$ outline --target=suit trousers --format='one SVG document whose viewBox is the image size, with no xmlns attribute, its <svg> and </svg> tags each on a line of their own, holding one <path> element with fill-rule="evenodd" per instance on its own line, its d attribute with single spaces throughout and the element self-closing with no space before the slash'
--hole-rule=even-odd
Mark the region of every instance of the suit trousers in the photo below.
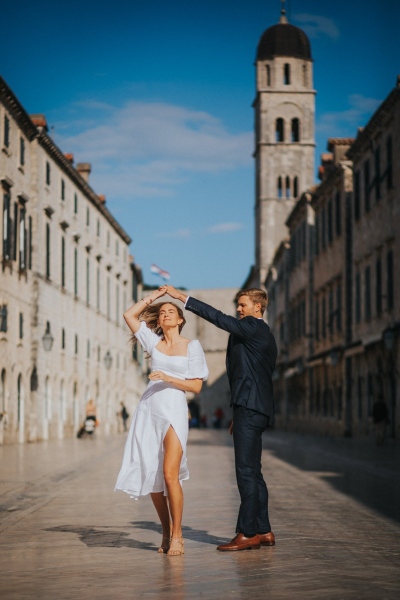
<svg viewBox="0 0 400 600">
<path fill-rule="evenodd" d="M 236 532 L 240 532 L 247 537 L 251 537 L 259 533 L 269 533 L 271 529 L 268 512 L 268 490 L 261 471 L 262 435 L 268 424 L 268 416 L 240 405 L 234 404 L 233 409 L 233 433 L 236 475 L 241 501 L 237 523 Z"/>
</svg>

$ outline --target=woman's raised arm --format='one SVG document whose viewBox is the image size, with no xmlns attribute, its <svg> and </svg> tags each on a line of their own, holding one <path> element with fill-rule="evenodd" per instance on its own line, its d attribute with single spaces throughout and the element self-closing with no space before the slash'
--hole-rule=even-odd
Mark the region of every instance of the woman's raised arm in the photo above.
<svg viewBox="0 0 400 600">
<path fill-rule="evenodd" d="M 162 296 L 166 293 L 167 286 L 161 286 L 158 290 L 154 290 L 147 296 L 136 303 L 126 310 L 123 316 L 128 326 L 133 333 L 135 333 L 139 330 L 140 326 L 139 316 L 151 303 Z"/>
</svg>

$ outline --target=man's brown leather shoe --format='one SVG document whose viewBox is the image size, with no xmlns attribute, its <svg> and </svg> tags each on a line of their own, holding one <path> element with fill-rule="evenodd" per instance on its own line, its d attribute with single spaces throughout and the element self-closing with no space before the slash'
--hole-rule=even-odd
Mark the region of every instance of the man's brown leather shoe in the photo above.
<svg viewBox="0 0 400 600">
<path fill-rule="evenodd" d="M 258 534 L 259 539 L 262 546 L 274 546 L 275 544 L 275 537 L 272 531 L 271 532 L 264 534 Z"/>
<path fill-rule="evenodd" d="M 238 533 L 229 543 L 218 546 L 216 550 L 223 551 L 237 551 L 249 549 L 260 549 L 260 540 L 257 534 L 252 537 L 246 538 L 242 533 Z"/>
</svg>

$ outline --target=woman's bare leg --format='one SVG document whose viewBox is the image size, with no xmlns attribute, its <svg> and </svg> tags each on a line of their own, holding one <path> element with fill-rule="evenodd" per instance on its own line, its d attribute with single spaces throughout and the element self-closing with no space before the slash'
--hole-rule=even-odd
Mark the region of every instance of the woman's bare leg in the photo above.
<svg viewBox="0 0 400 600">
<path fill-rule="evenodd" d="M 182 540 L 182 531 L 181 527 L 183 510 L 183 494 L 181 485 L 179 481 L 179 472 L 182 455 L 183 453 L 181 444 L 177 435 L 173 428 L 170 426 L 164 439 L 164 476 L 168 492 L 168 497 L 169 507 L 172 519 L 171 545 L 170 554 L 181 554 L 183 549 L 181 542 L 178 544 L 172 540 Z"/>
</svg>

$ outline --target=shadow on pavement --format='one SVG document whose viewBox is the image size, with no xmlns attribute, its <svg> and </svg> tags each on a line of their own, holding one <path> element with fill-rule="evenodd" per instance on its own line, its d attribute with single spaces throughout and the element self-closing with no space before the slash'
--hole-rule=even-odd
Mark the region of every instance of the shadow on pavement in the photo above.
<svg viewBox="0 0 400 600">
<path fill-rule="evenodd" d="M 366 440 L 325 437 L 296 433 L 272 430 L 265 434 L 263 440 L 263 448 L 282 460 L 301 470 L 310 472 L 327 482 L 336 490 L 355 499 L 366 506 L 395 521 L 400 522 L 400 487 L 399 450 L 394 443 L 388 442 L 386 447 L 377 447 L 371 442 Z M 264 467 L 268 468 L 267 461 Z"/>
<path fill-rule="evenodd" d="M 113 547 L 120 548 L 125 547 L 133 549 L 140 549 L 144 550 L 157 551 L 157 547 L 150 543 L 140 541 L 130 538 L 128 533 L 113 530 L 109 531 L 104 527 L 97 529 L 93 527 L 77 527 L 65 525 L 45 529 L 45 531 L 70 533 L 74 533 L 78 535 L 81 542 L 83 542 L 88 548 L 97 547 Z"/>
<path fill-rule="evenodd" d="M 210 534 L 205 530 L 192 529 L 191 527 L 186 526 L 182 526 L 183 537 L 193 541 L 200 542 L 217 546 L 221 544 L 225 543 L 229 541 L 228 539 L 222 538 L 217 537 Z M 161 535 L 161 529 L 159 524 L 155 522 L 151 521 L 135 521 L 130 523 L 136 528 L 141 529 L 145 529 L 155 531 Z"/>
</svg>

